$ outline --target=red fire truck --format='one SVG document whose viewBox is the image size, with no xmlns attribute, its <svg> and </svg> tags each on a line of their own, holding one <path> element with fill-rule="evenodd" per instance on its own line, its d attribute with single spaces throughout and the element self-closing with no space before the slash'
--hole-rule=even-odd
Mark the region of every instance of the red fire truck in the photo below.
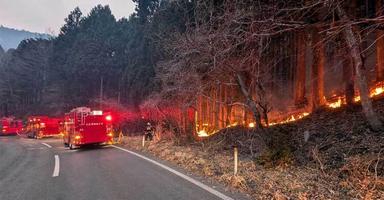
<svg viewBox="0 0 384 200">
<path fill-rule="evenodd" d="M 86 107 L 80 107 L 72 110 L 69 113 L 65 114 L 64 123 L 63 122 L 64 138 L 63 136 L 65 146 L 71 149 L 85 145 L 90 144 L 101 144 L 112 143 L 113 140 L 112 117 L 109 113 L 103 113 L 103 111 L 91 111 L 91 109 Z"/>
<path fill-rule="evenodd" d="M 53 118 L 46 116 L 32 116 L 28 118 L 28 121 L 26 129 L 27 135 L 28 137 L 38 139 L 46 137 L 56 136 L 60 134 L 60 130 L 59 128 L 61 119 L 57 118 Z"/>
<path fill-rule="evenodd" d="M 23 130 L 23 124 L 21 120 L 16 120 L 13 118 L 2 118 L 0 124 L 0 135 L 15 135 L 21 133 Z"/>
</svg>

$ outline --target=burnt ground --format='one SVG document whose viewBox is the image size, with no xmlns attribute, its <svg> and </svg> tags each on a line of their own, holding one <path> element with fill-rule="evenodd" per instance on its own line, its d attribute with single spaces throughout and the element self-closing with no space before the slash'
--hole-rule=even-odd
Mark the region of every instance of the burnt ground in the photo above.
<svg viewBox="0 0 384 200">
<path fill-rule="evenodd" d="M 137 150 L 149 152 L 158 157 L 175 163 L 198 175 L 205 176 L 225 184 L 230 189 L 240 190 L 248 194 L 255 199 L 384 199 L 384 131 L 371 131 L 361 111 L 361 107 L 357 105 L 349 108 L 329 109 L 320 110 L 301 120 L 293 123 L 270 127 L 261 132 L 238 127 L 227 129 L 203 141 L 190 143 L 176 143 L 171 140 L 161 140 L 153 142 L 144 148 L 141 147 L 141 138 L 127 138 L 126 145 Z M 237 146 L 240 153 L 239 173 L 233 177 L 233 146 Z M 374 108 L 383 120 L 384 114 L 384 100 L 374 100 Z"/>
</svg>

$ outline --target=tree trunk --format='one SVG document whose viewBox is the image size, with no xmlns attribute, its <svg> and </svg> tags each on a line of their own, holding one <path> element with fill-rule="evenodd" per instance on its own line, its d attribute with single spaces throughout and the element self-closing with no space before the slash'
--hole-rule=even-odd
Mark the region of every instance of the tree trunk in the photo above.
<svg viewBox="0 0 384 200">
<path fill-rule="evenodd" d="M 304 106 L 305 100 L 305 93 L 306 87 L 305 89 L 306 77 L 306 72 L 305 53 L 306 49 L 305 40 L 305 32 L 301 29 L 297 34 L 296 44 L 297 46 L 297 61 L 296 68 L 295 83 L 295 87 L 294 91 L 295 95 L 295 104 L 300 107 Z"/>
<path fill-rule="evenodd" d="M 203 129 L 203 98 L 201 94 L 200 94 L 198 98 L 198 121 L 197 125 L 198 127 L 198 131 L 204 130 Z"/>
<path fill-rule="evenodd" d="M 384 79 L 384 31 L 382 30 L 377 30 L 377 34 L 376 53 L 377 60 L 376 71 L 376 80 L 379 81 L 383 81 Z"/>
<path fill-rule="evenodd" d="M 232 116 L 231 118 L 232 110 L 232 105 L 227 105 L 226 110 L 226 122 L 227 126 L 232 124 Z"/>
<path fill-rule="evenodd" d="M 205 107 L 206 109 L 204 113 L 205 113 L 205 118 L 203 126 L 207 129 L 209 130 L 211 125 L 212 125 L 211 122 L 211 117 L 212 113 L 211 111 L 212 99 L 209 99 L 207 96 L 206 98 Z M 208 95 L 211 93 L 209 90 Z"/>
<path fill-rule="evenodd" d="M 220 84 L 219 87 L 219 95 L 218 100 L 219 100 L 218 104 L 219 108 L 219 113 L 218 117 L 219 123 L 219 129 L 223 129 L 225 127 L 224 124 L 224 109 L 223 102 L 226 100 L 223 100 L 223 84 Z"/>
<path fill-rule="evenodd" d="M 384 79 L 384 31 L 382 26 L 378 26 L 380 27 L 376 30 L 377 39 L 376 48 L 376 61 L 377 59 L 376 68 L 376 81 L 383 81 Z M 382 6 L 383 6 L 382 1 L 383 0 L 376 0 L 376 16 L 378 17 L 383 15 Z"/>
<path fill-rule="evenodd" d="M 338 4 L 336 10 L 341 20 L 347 23 L 343 31 L 343 34 L 348 47 L 355 66 L 356 78 L 355 80 L 359 90 L 363 111 L 371 127 L 375 130 L 379 130 L 382 128 L 382 124 L 378 117 L 374 111 L 372 105 L 372 103 L 369 97 L 369 89 L 366 78 L 363 60 L 362 60 L 360 47 L 356 37 L 350 24 L 350 21 L 345 12 Z"/>
<path fill-rule="evenodd" d="M 187 135 L 187 109 L 182 106 L 180 110 L 181 110 L 181 123 L 182 131 L 184 135 Z"/>
<path fill-rule="evenodd" d="M 354 72 L 353 67 L 350 56 L 346 56 L 343 62 L 343 83 L 344 81 L 346 100 L 347 106 L 352 105 L 354 101 Z"/>
<path fill-rule="evenodd" d="M 256 102 L 252 99 L 252 97 L 249 93 L 249 91 L 244 81 L 243 75 L 237 74 L 237 81 L 241 91 L 246 99 L 246 102 L 247 104 L 250 108 L 254 116 L 256 122 L 256 126 L 258 129 L 263 128 L 259 111 L 258 111 Z"/>
<path fill-rule="evenodd" d="M 312 100 L 311 104 L 312 110 L 313 110 L 324 104 L 324 66 L 325 60 L 324 45 L 321 39 L 318 29 L 315 29 L 312 34 L 313 35 L 313 39 L 312 44 L 314 50 L 313 55 L 313 60 L 311 76 L 312 84 L 311 91 L 312 95 L 311 100 Z"/>
<path fill-rule="evenodd" d="M 224 89 L 224 103 L 225 101 L 224 110 L 224 114 L 223 118 L 225 121 L 224 126 L 225 124 L 225 128 L 226 127 L 231 124 L 229 116 L 231 112 L 231 105 L 228 104 L 232 103 L 228 101 L 228 91 L 229 87 L 227 86 L 225 86 Z"/>
<path fill-rule="evenodd" d="M 214 129 L 216 130 L 220 129 L 220 85 L 221 87 L 220 83 L 217 83 L 215 89 L 214 96 L 215 94 L 214 102 L 215 102 L 214 106 L 215 104 L 215 108 L 214 119 L 215 117 L 214 124 Z"/>
</svg>

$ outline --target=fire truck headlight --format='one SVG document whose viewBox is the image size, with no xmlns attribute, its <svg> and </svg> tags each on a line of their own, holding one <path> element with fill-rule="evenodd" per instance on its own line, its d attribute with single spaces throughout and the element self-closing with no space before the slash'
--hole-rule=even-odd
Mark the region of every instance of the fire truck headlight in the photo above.
<svg viewBox="0 0 384 200">
<path fill-rule="evenodd" d="M 76 135 L 75 138 L 77 140 L 79 140 L 81 137 L 78 135 Z"/>
<path fill-rule="evenodd" d="M 112 116 L 111 115 L 107 115 L 105 119 L 108 121 L 112 121 Z"/>
</svg>

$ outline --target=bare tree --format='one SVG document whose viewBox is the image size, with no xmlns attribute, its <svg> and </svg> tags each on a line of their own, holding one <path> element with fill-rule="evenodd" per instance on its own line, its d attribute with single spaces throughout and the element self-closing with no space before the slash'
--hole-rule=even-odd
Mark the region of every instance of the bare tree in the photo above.
<svg viewBox="0 0 384 200">
<path fill-rule="evenodd" d="M 197 0 L 195 13 L 196 21 L 185 34 L 180 35 L 168 48 L 174 52 L 164 66 L 160 65 L 162 81 L 165 85 L 165 90 L 183 96 L 182 102 L 189 102 L 197 101 L 197 96 L 202 95 L 212 99 L 211 92 L 206 92 L 219 83 L 228 85 L 236 83 L 238 87 L 237 94 L 241 94 L 243 102 L 252 114 L 258 127 L 262 127 L 262 117 L 268 126 L 268 113 L 272 107 L 266 93 L 270 88 L 263 87 L 273 81 L 274 66 L 282 60 L 281 56 L 275 52 L 274 45 L 280 41 L 276 38 L 290 34 L 298 34 L 299 42 L 307 42 L 304 31 L 312 34 L 314 61 L 312 69 L 311 85 L 312 91 L 310 95 L 312 105 L 316 108 L 324 104 L 324 69 L 325 62 L 324 45 L 337 37 L 342 37 L 348 49 L 346 58 L 350 58 L 354 67 L 346 67 L 350 63 L 345 61 L 344 74 L 352 74 L 356 72 L 355 78 L 345 77 L 347 81 L 348 100 L 351 101 L 354 92 L 352 80 L 356 82 L 361 98 L 364 113 L 373 129 L 379 129 L 382 125 L 372 108 L 367 81 L 364 70 L 359 32 L 354 31 L 354 27 L 360 24 L 373 22 L 380 23 L 381 18 L 350 20 L 344 10 L 345 4 L 341 1 L 317 0 L 285 1 L 281 0 L 272 2 L 244 0 L 223 1 L 215 3 Z M 297 91 L 295 98 L 297 102 L 305 103 L 305 66 L 304 53 L 298 61 L 300 66 L 291 70 L 299 76 L 296 83 Z M 229 102 L 215 99 L 211 102 L 225 104 Z M 306 45 L 299 46 L 300 51 L 305 51 Z M 281 87 L 285 87 L 285 81 L 279 83 Z M 272 75 L 272 79 L 265 78 Z M 213 117 L 216 121 L 219 117 Z"/>
<path fill-rule="evenodd" d="M 355 66 L 356 76 L 356 80 L 359 90 L 362 105 L 364 113 L 369 123 L 373 129 L 378 130 L 382 129 L 382 124 L 375 112 L 374 112 L 370 98 L 369 88 L 367 84 L 367 79 L 365 73 L 364 65 L 361 51 L 360 47 L 360 43 L 357 38 L 354 32 L 352 27 L 351 22 L 343 9 L 340 4 L 336 4 L 336 12 L 344 23 L 346 23 L 342 31 Z"/>
</svg>

